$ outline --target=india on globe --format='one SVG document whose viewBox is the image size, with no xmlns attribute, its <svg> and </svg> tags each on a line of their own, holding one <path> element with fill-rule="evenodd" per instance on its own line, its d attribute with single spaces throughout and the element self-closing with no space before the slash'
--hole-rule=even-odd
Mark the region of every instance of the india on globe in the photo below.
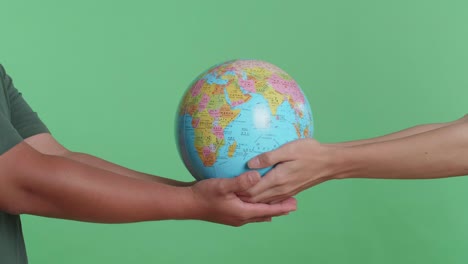
<svg viewBox="0 0 468 264">
<path fill-rule="evenodd" d="M 313 137 L 314 128 L 312 112 L 308 100 L 296 82 L 285 71 L 270 63 L 258 60 L 233 60 L 216 65 L 199 75 L 189 87 L 180 103 L 176 120 L 176 133 L 178 150 L 186 167 L 196 180 L 211 178 L 226 178 L 235 177 L 249 170 L 247 163 L 250 159 L 262 153 L 275 149 L 288 142 L 302 138 Z M 263 175 L 272 168 L 266 168 L 258 171 Z"/>
</svg>

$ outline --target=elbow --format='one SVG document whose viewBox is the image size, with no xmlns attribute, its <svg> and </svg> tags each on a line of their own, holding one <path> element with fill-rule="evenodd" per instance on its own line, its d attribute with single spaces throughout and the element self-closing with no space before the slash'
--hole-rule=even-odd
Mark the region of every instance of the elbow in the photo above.
<svg viewBox="0 0 468 264">
<path fill-rule="evenodd" d="M 20 202 L 7 202 L 5 206 L 2 206 L 2 211 L 12 215 L 18 215 L 25 214 L 27 211 L 28 210 L 20 205 L 21 204 L 23 204 Z"/>
<path fill-rule="evenodd" d="M 0 210 L 13 215 L 28 214 L 36 214 L 38 207 L 43 207 L 45 204 L 41 197 L 39 190 L 42 189 L 44 181 L 51 182 L 43 177 L 48 174 L 47 167 L 51 171 L 51 163 L 47 156 L 33 150 L 27 146 L 27 144 L 20 143 L 9 151 L 0 156 Z"/>
<path fill-rule="evenodd" d="M 22 180 L 13 180 L 5 184 L 5 186 L 8 191 L 3 193 L 0 197 L 0 210 L 13 215 L 30 214 L 35 214 L 37 210 L 41 205 L 41 197 L 35 194 L 32 187 L 28 184 L 24 184 Z"/>
<path fill-rule="evenodd" d="M 0 211 L 2 211 L 12 215 L 16 215 L 25 214 L 31 211 L 30 204 L 33 203 L 30 195 L 26 189 L 15 183 L 6 184 L 8 191 L 3 193 L 0 198 Z"/>
</svg>

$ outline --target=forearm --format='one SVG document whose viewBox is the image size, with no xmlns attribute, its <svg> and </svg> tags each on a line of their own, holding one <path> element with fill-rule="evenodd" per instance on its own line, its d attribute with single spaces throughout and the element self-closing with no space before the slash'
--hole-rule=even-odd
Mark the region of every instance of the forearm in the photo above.
<svg viewBox="0 0 468 264">
<path fill-rule="evenodd" d="M 438 178 L 463 175 L 468 174 L 468 123 L 464 122 L 458 122 L 458 123 L 421 133 L 393 140 L 356 146 L 345 148 L 336 149 L 337 160 L 340 160 L 338 178 L 373 178 L 404 179 Z"/>
<path fill-rule="evenodd" d="M 413 127 L 378 137 L 366 139 L 352 141 L 336 143 L 325 144 L 325 145 L 341 147 L 348 147 L 367 144 L 381 142 L 398 139 L 426 132 L 444 127 L 451 125 L 463 123 L 468 121 L 468 117 L 465 116 L 461 118 L 454 121 L 442 123 L 438 123 L 418 125 Z"/>
<path fill-rule="evenodd" d="M 396 132 L 381 136 L 373 138 L 359 140 L 344 142 L 326 144 L 328 145 L 342 147 L 348 147 L 367 144 L 393 140 L 414 135 L 443 127 L 448 125 L 450 123 L 435 123 L 437 124 L 432 124 L 420 125 L 416 126 Z"/>
<path fill-rule="evenodd" d="M 100 169 L 61 157 L 44 155 L 44 158 L 35 164 L 35 171 L 32 176 L 29 170 L 25 170 L 17 176 L 18 183 L 17 187 L 18 191 L 14 197 L 19 201 L 24 201 L 19 206 L 19 213 L 23 213 L 60 218 L 94 222 L 117 223 L 169 219 L 180 219 L 191 218 L 190 212 L 196 209 L 189 188 L 177 187 L 135 179 L 118 175 L 106 170 Z"/>
<path fill-rule="evenodd" d="M 75 152 L 68 152 L 62 156 L 69 159 L 102 169 L 122 175 L 129 177 L 146 180 L 153 181 L 174 186 L 189 186 L 193 184 L 193 182 L 183 182 L 161 177 L 140 172 L 129 169 L 107 161 L 91 155 L 83 153 Z"/>
</svg>

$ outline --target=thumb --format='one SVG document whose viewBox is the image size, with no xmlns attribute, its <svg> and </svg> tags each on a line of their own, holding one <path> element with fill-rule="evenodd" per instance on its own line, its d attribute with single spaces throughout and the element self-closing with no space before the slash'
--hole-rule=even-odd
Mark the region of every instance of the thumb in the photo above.
<svg viewBox="0 0 468 264">
<path fill-rule="evenodd" d="M 241 192 L 247 190 L 252 187 L 260 181 L 260 174 L 256 171 L 250 171 L 245 173 L 244 173 L 237 177 L 228 179 L 224 179 L 221 186 L 221 189 L 223 193 L 236 193 Z"/>
</svg>

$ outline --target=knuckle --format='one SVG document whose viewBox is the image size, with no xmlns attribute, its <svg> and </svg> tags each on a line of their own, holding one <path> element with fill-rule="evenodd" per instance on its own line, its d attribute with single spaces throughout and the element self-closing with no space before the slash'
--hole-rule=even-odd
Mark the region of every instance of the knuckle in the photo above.
<svg viewBox="0 0 468 264">
<path fill-rule="evenodd" d="M 280 186 L 285 184 L 286 182 L 286 180 L 282 172 L 282 171 L 281 167 L 277 167 L 273 170 L 272 171 L 272 175 L 271 175 L 276 186 Z"/>
<path fill-rule="evenodd" d="M 243 191 L 244 190 L 248 188 L 248 183 L 246 177 L 237 177 L 236 180 L 236 185 L 240 187 Z"/>
<path fill-rule="evenodd" d="M 267 153 L 265 153 L 259 156 L 259 158 L 260 164 L 263 165 L 271 164 L 271 154 Z"/>
<path fill-rule="evenodd" d="M 303 146 L 306 142 L 302 139 L 295 142 L 295 141 L 290 142 L 290 143 L 285 145 L 285 153 L 289 156 L 295 156 L 298 152 L 302 145 Z"/>
</svg>

